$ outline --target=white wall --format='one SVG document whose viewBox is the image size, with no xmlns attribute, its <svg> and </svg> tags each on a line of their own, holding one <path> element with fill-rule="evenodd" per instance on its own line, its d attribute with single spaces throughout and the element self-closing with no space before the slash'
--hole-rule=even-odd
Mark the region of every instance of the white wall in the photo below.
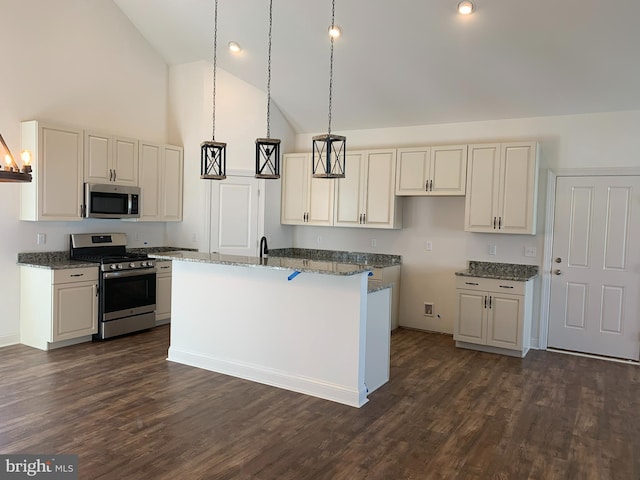
<svg viewBox="0 0 640 480">
<path fill-rule="evenodd" d="M 172 141 L 184 146 L 185 170 L 183 223 L 168 225 L 167 236 L 170 244 L 208 251 L 210 230 L 207 205 L 213 180 L 200 180 L 200 145 L 203 141 L 212 139 L 212 98 L 213 78 L 212 64 L 207 61 L 171 66 L 169 75 L 170 137 Z M 227 175 L 234 173 L 252 176 L 255 170 L 255 139 L 266 136 L 266 93 L 254 87 L 219 68 L 216 75 L 216 141 L 227 143 Z M 280 198 L 280 181 L 268 180 L 266 184 L 264 234 L 271 236 L 270 248 L 290 246 L 292 229 L 279 224 Z M 293 147 L 295 137 L 292 129 L 276 106 L 271 106 L 271 137 L 282 139 L 281 151 L 285 152 Z"/>
<path fill-rule="evenodd" d="M 294 242 L 295 247 L 332 249 L 399 254 L 403 256 L 400 319 L 401 325 L 423 329 L 452 333 L 455 310 L 455 271 L 465 269 L 468 260 L 474 260 L 541 265 L 543 254 L 544 204 L 546 192 L 546 170 L 540 171 L 540 196 L 538 204 L 538 236 L 479 234 L 464 232 L 464 198 L 406 198 L 403 211 L 405 228 L 395 231 L 349 228 L 295 227 Z M 368 130 L 343 131 L 335 133 L 346 135 L 348 148 L 353 149 L 464 143 L 525 139 L 539 140 L 541 163 L 551 169 L 633 167 L 640 166 L 637 144 L 637 133 L 640 129 L 640 111 L 521 119 Z M 296 136 L 296 151 L 310 151 L 313 134 Z M 433 302 L 437 317 L 432 318 L 421 315 L 424 302 Z M 532 340 L 537 346 L 539 305 L 535 307 Z M 537 247 L 537 258 L 523 257 L 526 245 Z M 497 256 L 488 255 L 488 244 L 497 245 Z M 427 240 L 433 241 L 433 251 L 426 251 L 424 247 Z M 376 247 L 371 247 L 371 239 L 376 239 Z"/>
<path fill-rule="evenodd" d="M 168 68 L 111 0 L 2 0 L 2 25 L 0 32 L 2 71 L 0 78 L 2 105 L 0 112 L 0 130 L 15 156 L 20 150 L 20 121 L 36 119 L 101 130 L 153 141 L 165 141 L 167 130 L 167 86 Z M 165 229 L 162 223 L 141 224 L 126 222 L 88 219 L 81 222 L 23 222 L 18 220 L 20 184 L 0 183 L 0 236 L 3 245 L 0 251 L 0 290 L 4 304 L 0 316 L 0 346 L 17 342 L 19 329 L 19 269 L 16 265 L 17 252 L 67 250 L 69 232 L 116 231 L 126 232 L 132 246 L 165 244 Z M 36 245 L 36 236 L 39 232 L 47 234 L 47 244 Z"/>
</svg>

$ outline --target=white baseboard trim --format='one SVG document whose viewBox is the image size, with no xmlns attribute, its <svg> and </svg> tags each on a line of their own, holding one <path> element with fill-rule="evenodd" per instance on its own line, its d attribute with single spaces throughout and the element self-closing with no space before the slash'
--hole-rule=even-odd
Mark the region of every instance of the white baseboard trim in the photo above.
<svg viewBox="0 0 640 480">
<path fill-rule="evenodd" d="M 170 346 L 167 360 L 216 372 L 300 393 L 305 394 L 359 408 L 368 402 L 365 389 L 359 390 L 350 388 L 296 375 L 256 365 L 234 362 L 181 350 Z"/>
<path fill-rule="evenodd" d="M 13 345 L 20 343 L 19 340 L 19 336 L 20 335 L 17 334 L 13 335 L 8 335 L 0 336 L 0 347 L 8 346 Z"/>
</svg>

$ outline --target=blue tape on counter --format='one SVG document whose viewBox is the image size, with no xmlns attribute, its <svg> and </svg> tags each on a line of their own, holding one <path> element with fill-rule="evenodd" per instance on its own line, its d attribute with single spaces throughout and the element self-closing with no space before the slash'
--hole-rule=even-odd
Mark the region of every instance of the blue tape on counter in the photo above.
<svg viewBox="0 0 640 480">
<path fill-rule="evenodd" d="M 294 271 L 293 273 L 288 276 L 288 281 L 290 281 L 294 279 L 294 278 L 300 274 L 300 272 L 298 271 Z"/>
<path fill-rule="evenodd" d="M 373 272 L 371 271 L 369 271 L 368 274 L 368 276 L 373 276 Z"/>
</svg>

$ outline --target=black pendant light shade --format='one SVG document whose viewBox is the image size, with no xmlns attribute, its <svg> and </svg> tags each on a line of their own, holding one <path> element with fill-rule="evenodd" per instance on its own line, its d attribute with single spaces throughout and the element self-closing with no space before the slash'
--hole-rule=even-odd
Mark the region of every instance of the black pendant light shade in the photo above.
<svg viewBox="0 0 640 480">
<path fill-rule="evenodd" d="M 226 179 L 226 143 L 211 141 L 204 141 L 201 145 L 201 179 L 220 180 Z"/>
<path fill-rule="evenodd" d="M 279 163 L 280 155 L 280 145 L 281 141 L 279 139 L 265 138 L 259 138 L 255 140 L 256 150 L 255 178 L 276 179 L 280 178 L 280 167 Z"/>
<path fill-rule="evenodd" d="M 346 145 L 346 137 L 333 134 L 324 134 L 313 137 L 313 177 L 318 178 L 345 178 Z"/>
</svg>

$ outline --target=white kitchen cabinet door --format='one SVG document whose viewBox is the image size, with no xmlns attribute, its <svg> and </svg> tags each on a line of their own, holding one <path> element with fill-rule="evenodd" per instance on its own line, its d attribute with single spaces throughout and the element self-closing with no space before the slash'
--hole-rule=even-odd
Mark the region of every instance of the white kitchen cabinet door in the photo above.
<svg viewBox="0 0 640 480">
<path fill-rule="evenodd" d="M 21 196 L 20 219 L 32 221 L 78 221 L 82 219 L 83 189 L 83 131 L 35 121 L 26 121 L 21 123 L 22 141 L 22 149 L 29 150 L 32 154 L 33 179 L 31 183 L 21 185 Z"/>
<path fill-rule="evenodd" d="M 449 146 L 439 146 L 407 148 L 398 149 L 395 195 L 406 196 L 465 196 L 466 186 L 467 164 L 467 145 L 451 145 Z"/>
<path fill-rule="evenodd" d="M 465 196 L 466 188 L 467 162 L 467 145 L 453 145 L 451 146 L 437 146 L 431 147 L 430 160 L 429 189 L 429 195 L 434 196 Z"/>
<path fill-rule="evenodd" d="M 487 309 L 487 333 L 486 344 L 502 348 L 513 349 L 522 349 L 523 333 L 521 330 L 523 324 L 524 306 L 524 296 L 501 294 L 490 294 L 490 309 Z"/>
<path fill-rule="evenodd" d="M 401 201 L 395 197 L 396 153 L 394 149 L 382 150 L 358 151 L 347 153 L 345 178 L 336 179 L 335 209 L 336 213 L 334 225 L 365 228 L 401 228 Z"/>
<path fill-rule="evenodd" d="M 333 208 L 334 180 L 330 179 L 312 178 L 311 153 L 296 154 L 284 154 L 282 161 L 281 219 L 281 224 L 300 225 L 333 225 Z"/>
<path fill-rule="evenodd" d="M 467 191 L 465 213 L 465 230 L 475 232 L 522 234 L 535 234 L 536 226 L 537 170 L 537 144 L 533 142 L 515 142 L 500 144 L 473 145 L 469 146 L 469 169 L 467 177 Z"/>
<path fill-rule="evenodd" d="M 406 148 L 398 149 L 397 158 L 396 195 L 417 196 L 427 196 L 430 176 L 430 170 L 431 152 L 429 147 L 419 147 L 417 148 Z"/>
<path fill-rule="evenodd" d="M 138 186 L 138 140 L 129 138 L 115 136 L 105 133 L 90 131 L 84 131 L 84 182 L 89 183 L 109 183 L 119 185 Z"/>
<path fill-rule="evenodd" d="M 167 324 L 171 316 L 171 300 L 172 278 L 172 261 L 156 261 L 157 276 L 156 277 L 156 325 Z"/>
<path fill-rule="evenodd" d="M 53 285 L 53 342 L 76 338 L 97 333 L 98 309 L 98 295 L 96 282 L 90 281 Z"/>
<path fill-rule="evenodd" d="M 140 142 L 139 147 L 139 180 L 141 189 L 140 208 L 140 221 L 160 221 L 161 216 L 160 212 L 161 204 L 161 153 L 162 149 L 161 145 L 147 142 Z"/>
<path fill-rule="evenodd" d="M 454 332 L 454 340 L 480 344 L 486 344 L 485 298 L 486 298 L 485 292 L 479 292 L 463 290 L 458 290 L 457 298 L 458 300 L 458 312 Z"/>
<path fill-rule="evenodd" d="M 183 215 L 183 174 L 184 169 L 183 148 L 178 146 L 166 145 L 162 146 L 161 165 L 161 186 L 160 193 L 162 221 L 169 222 L 169 221 L 176 222 L 182 221 Z"/>
</svg>

